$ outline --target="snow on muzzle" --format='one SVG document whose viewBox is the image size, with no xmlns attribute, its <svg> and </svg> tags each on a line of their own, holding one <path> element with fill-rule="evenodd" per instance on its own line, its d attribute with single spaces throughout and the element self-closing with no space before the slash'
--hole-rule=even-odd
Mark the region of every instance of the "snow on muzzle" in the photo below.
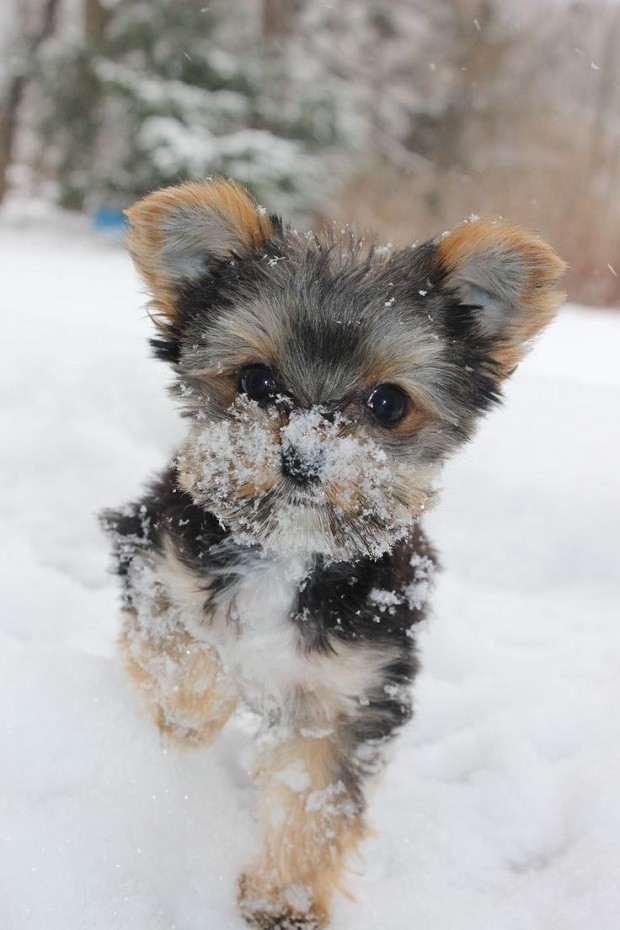
<svg viewBox="0 0 620 930">
<path fill-rule="evenodd" d="M 391 460 L 384 449 L 364 431 L 359 423 L 339 413 L 331 417 L 321 407 L 290 411 L 284 423 L 281 410 L 264 408 L 240 396 L 229 409 L 227 419 L 214 422 L 196 421 L 178 459 L 180 486 L 191 494 L 197 504 L 210 510 L 230 529 L 239 542 L 289 549 L 298 536 L 307 538 L 303 545 L 341 558 L 365 552 L 377 556 L 404 535 L 424 507 L 429 494 L 420 487 L 411 471 Z"/>
</svg>

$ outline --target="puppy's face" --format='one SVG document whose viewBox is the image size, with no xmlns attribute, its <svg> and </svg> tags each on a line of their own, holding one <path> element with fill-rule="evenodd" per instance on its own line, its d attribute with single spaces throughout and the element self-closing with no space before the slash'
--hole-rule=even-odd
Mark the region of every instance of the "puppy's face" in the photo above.
<svg viewBox="0 0 620 930">
<path fill-rule="evenodd" d="M 546 245 L 522 230 L 489 220 L 470 223 L 437 241 L 399 251 L 378 250 L 347 232 L 316 237 L 285 230 L 258 210 L 245 192 L 231 182 L 213 181 L 156 192 L 130 210 L 129 248 L 153 295 L 160 337 L 153 341 L 157 354 L 171 362 L 178 376 L 175 390 L 193 424 L 179 459 L 180 482 L 200 506 L 215 513 L 239 541 L 281 551 L 306 550 L 339 559 L 381 555 L 402 538 L 431 500 L 434 477 L 446 456 L 470 435 L 479 416 L 498 398 L 501 381 L 514 369 L 530 340 L 553 315 L 562 297 L 554 286 L 564 266 Z"/>
</svg>

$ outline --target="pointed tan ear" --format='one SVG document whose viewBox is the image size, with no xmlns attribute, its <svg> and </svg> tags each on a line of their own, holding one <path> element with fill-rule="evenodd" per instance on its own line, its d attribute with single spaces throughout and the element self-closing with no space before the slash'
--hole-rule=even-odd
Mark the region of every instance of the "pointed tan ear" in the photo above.
<svg viewBox="0 0 620 930">
<path fill-rule="evenodd" d="M 242 257 L 261 245 L 274 234 L 269 217 L 261 211 L 245 189 L 235 182 L 223 178 L 196 183 L 191 182 L 159 190 L 147 196 L 126 211 L 129 227 L 126 242 L 137 269 L 152 294 L 155 323 L 165 329 L 175 320 L 178 295 L 183 286 L 207 275 L 212 261 L 234 256 Z"/>
<path fill-rule="evenodd" d="M 525 229 L 491 218 L 484 218 L 465 223 L 437 241 L 437 257 L 447 285 L 455 290 L 464 304 L 477 307 L 478 329 L 483 336 L 490 338 L 494 345 L 492 353 L 501 378 L 510 374 L 525 354 L 532 339 L 552 320 L 566 296 L 556 285 L 567 266 L 547 244 Z"/>
</svg>

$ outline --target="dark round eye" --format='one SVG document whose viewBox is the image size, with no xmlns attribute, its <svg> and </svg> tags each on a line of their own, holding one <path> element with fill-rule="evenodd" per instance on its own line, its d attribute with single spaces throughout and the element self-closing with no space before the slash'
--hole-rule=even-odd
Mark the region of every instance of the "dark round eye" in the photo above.
<svg viewBox="0 0 620 930">
<path fill-rule="evenodd" d="M 367 404 L 378 421 L 381 425 L 388 426 L 394 425 L 403 419 L 409 407 L 409 401 L 407 396 L 398 386 L 391 384 L 381 384 L 374 389 L 368 399 Z"/>
<path fill-rule="evenodd" d="M 238 379 L 238 388 L 240 392 L 257 401 L 261 401 L 271 397 L 275 394 L 276 388 L 276 381 L 273 372 L 268 366 L 261 364 L 247 365 L 241 370 Z"/>
</svg>

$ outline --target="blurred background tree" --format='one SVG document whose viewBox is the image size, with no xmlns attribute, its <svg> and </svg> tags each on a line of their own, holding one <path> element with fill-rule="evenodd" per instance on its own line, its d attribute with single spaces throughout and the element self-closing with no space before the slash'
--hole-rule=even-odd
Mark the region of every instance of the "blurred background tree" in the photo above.
<svg viewBox="0 0 620 930">
<path fill-rule="evenodd" d="M 44 0 L 40 3 L 24 0 L 21 8 L 5 6 L 3 16 L 0 16 L 0 57 L 5 63 L 3 68 L 0 64 L 0 203 L 8 191 L 8 173 L 14 158 L 20 110 L 31 73 L 31 63 L 41 48 L 55 33 L 60 0 Z"/>
<path fill-rule="evenodd" d="M 3 0 L 0 22 L 0 201 L 10 176 L 21 191 L 43 185 L 62 207 L 90 212 L 100 207 L 121 208 L 155 186 L 211 174 L 231 175 L 248 184 L 262 204 L 308 226 L 321 220 L 354 221 L 399 244 L 439 233 L 470 214 L 495 213 L 532 226 L 551 241 L 572 266 L 569 286 L 572 298 L 588 303 L 618 303 L 620 294 L 620 0 L 336 0 L 114 0 Z"/>
<path fill-rule="evenodd" d="M 123 206 L 158 186 L 208 174 L 229 174 L 250 185 L 259 200 L 272 202 L 292 217 L 309 213 L 317 190 L 328 181 L 329 149 L 341 140 L 329 97 L 289 95 L 283 59 L 270 46 L 277 24 L 272 1 L 265 4 L 264 35 L 237 35 L 234 52 L 227 50 L 222 31 L 233 24 L 234 5 L 204 7 L 205 0 L 123 0 L 105 5 L 99 0 L 84 0 L 82 36 L 70 43 L 57 42 L 36 63 L 33 83 L 38 102 L 35 124 L 37 171 L 56 179 L 60 205 L 76 210 L 103 204 Z"/>
</svg>

